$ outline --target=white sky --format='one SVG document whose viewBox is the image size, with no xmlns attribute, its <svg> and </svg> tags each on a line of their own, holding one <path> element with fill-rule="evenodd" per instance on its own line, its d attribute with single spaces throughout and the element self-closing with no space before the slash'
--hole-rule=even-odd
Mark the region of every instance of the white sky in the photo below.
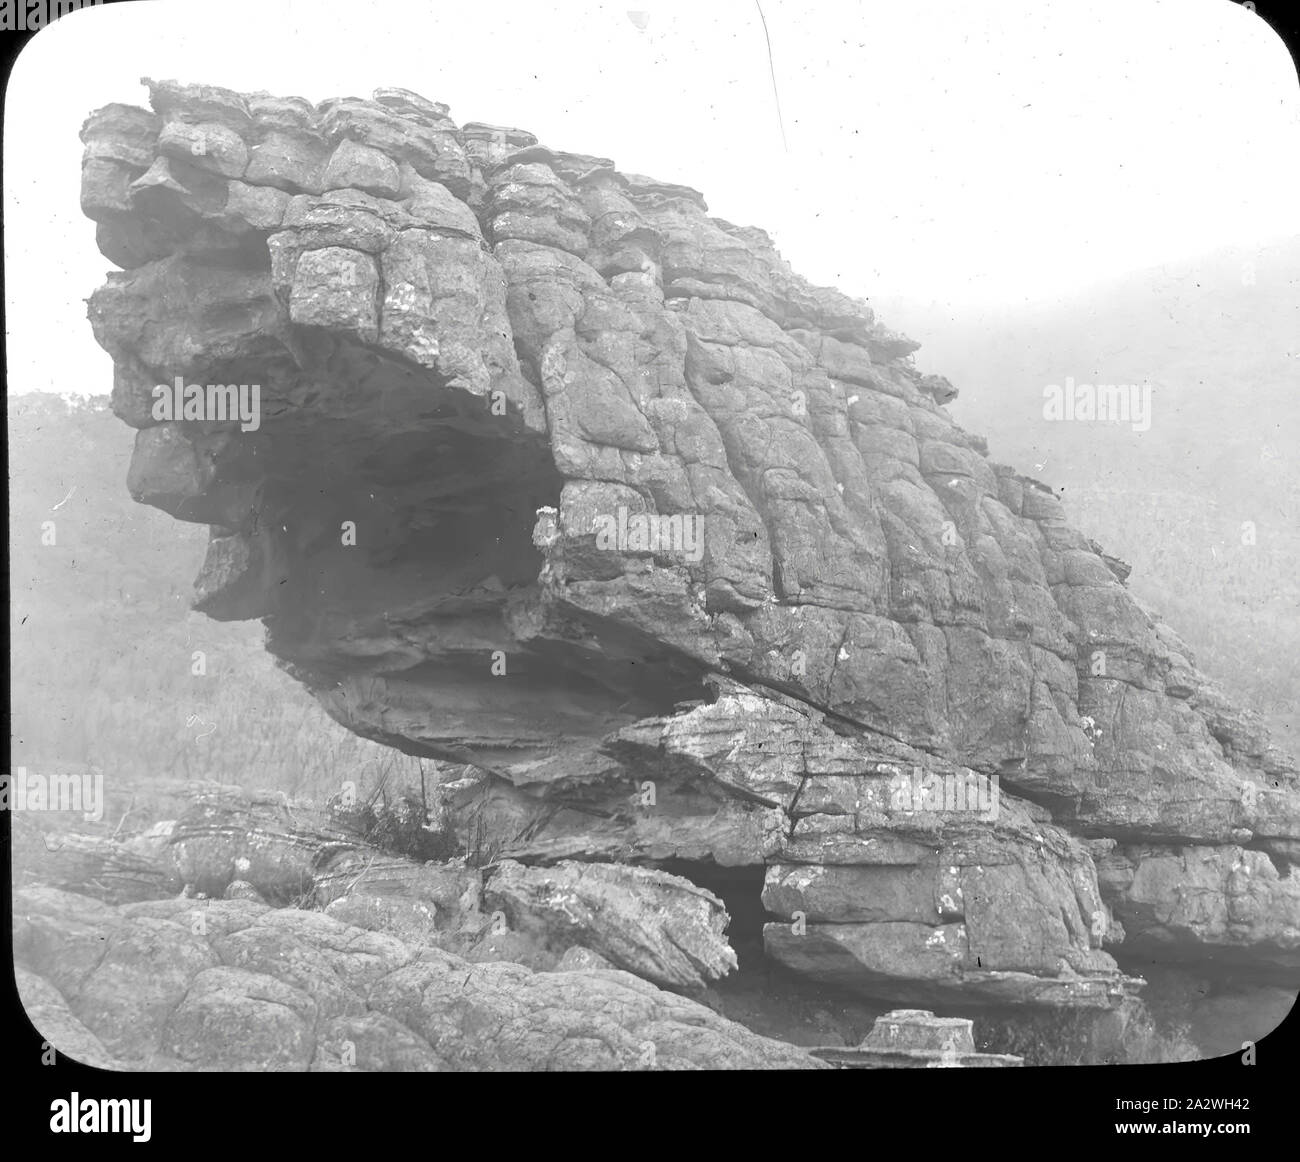
<svg viewBox="0 0 1300 1162">
<path fill-rule="evenodd" d="M 1111 275 L 1234 245 L 1253 245 L 1300 232 L 1300 87 L 1285 45 L 1252 13 L 1226 0 L 763 0 L 789 149 L 782 144 L 762 26 L 753 0 L 490 1 L 369 3 L 365 0 L 157 0 L 81 11 L 38 33 L 14 66 L 4 108 L 4 204 L 9 390 L 108 391 L 112 365 L 91 337 L 83 302 L 111 267 L 94 246 L 94 225 L 79 212 L 80 123 L 92 109 L 112 101 L 147 104 L 142 75 L 321 99 L 399 85 L 448 104 L 457 123 L 479 120 L 526 127 L 552 147 L 610 156 L 624 169 L 699 187 L 718 216 L 766 229 L 799 272 L 852 294 L 988 305 L 1054 295 Z M 627 11 L 648 16 L 640 31 Z"/>
</svg>

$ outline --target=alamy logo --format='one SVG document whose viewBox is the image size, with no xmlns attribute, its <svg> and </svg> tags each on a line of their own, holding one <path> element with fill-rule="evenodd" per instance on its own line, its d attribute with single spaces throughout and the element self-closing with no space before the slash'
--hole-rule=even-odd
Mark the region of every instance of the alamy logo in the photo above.
<svg viewBox="0 0 1300 1162">
<path fill-rule="evenodd" d="M 63 16 L 82 8 L 100 5 L 103 0 L 0 0 L 0 31 L 37 31 Z"/>
<path fill-rule="evenodd" d="M 616 515 L 602 514 L 595 517 L 593 524 L 596 531 L 596 548 L 602 551 L 647 552 L 663 555 L 678 555 L 693 563 L 701 561 L 704 549 L 704 516 L 697 514 L 682 514 L 630 513 L 625 506 L 620 506 Z"/>
<path fill-rule="evenodd" d="M 1134 431 L 1148 431 L 1151 425 L 1151 400 L 1152 388 L 1150 384 L 1076 384 L 1073 377 L 1066 377 L 1064 386 L 1049 383 L 1044 389 L 1043 418 L 1050 421 L 1131 423 Z"/>
<path fill-rule="evenodd" d="M 134 1142 L 148 1142 L 151 1137 L 151 1099 L 105 1099 L 79 1098 L 78 1091 L 72 1091 L 69 1099 L 56 1099 L 51 1102 L 50 1129 L 52 1133 L 130 1133 Z"/>
<path fill-rule="evenodd" d="M 102 819 L 104 810 L 103 775 L 99 772 L 41 774 L 18 766 L 11 775 L 0 775 L 0 810 L 57 812 L 62 811 L 79 811 L 86 821 L 98 822 Z"/>
<path fill-rule="evenodd" d="M 914 765 L 909 772 L 899 772 L 889 780 L 890 804 L 893 811 L 963 813 L 973 813 L 990 820 L 998 819 L 1000 795 L 998 775 L 984 775 L 969 769 L 939 773 Z"/>
<path fill-rule="evenodd" d="M 234 384 L 185 385 L 182 377 L 177 376 L 171 386 L 160 384 L 153 388 L 152 418 L 158 422 L 189 421 L 227 422 L 239 420 L 242 432 L 256 431 L 261 425 L 260 404 L 260 385 Z"/>
</svg>

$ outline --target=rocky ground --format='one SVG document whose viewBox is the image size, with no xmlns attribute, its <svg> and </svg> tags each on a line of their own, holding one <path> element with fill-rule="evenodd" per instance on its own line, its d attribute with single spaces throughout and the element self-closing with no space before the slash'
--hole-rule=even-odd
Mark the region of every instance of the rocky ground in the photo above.
<svg viewBox="0 0 1300 1162">
<path fill-rule="evenodd" d="M 865 304 L 799 278 L 760 231 L 712 217 L 697 190 L 618 170 L 612 160 L 548 148 L 522 129 L 450 121 L 447 107 L 398 89 L 321 103 L 149 80 L 150 109 L 111 104 L 85 122 L 82 204 L 115 271 L 90 301 L 90 323 L 115 362 L 114 411 L 138 431 L 128 484 L 136 498 L 212 531 L 196 604 L 216 619 L 264 619 L 269 650 L 345 726 L 452 771 L 436 790 L 436 825 L 479 885 L 524 966 L 465 969 L 496 1039 L 499 1001 L 523 1030 L 537 1021 L 536 997 L 566 988 L 561 935 L 619 969 L 574 978 L 647 997 L 636 1021 L 712 1030 L 698 1062 L 784 1064 L 799 1057 L 679 1004 L 675 991 L 714 986 L 736 967 L 718 897 L 701 886 L 728 872 L 743 910 L 757 909 L 758 962 L 831 997 L 968 1013 L 1112 1013 L 1130 1006 L 1150 965 L 1235 990 L 1295 988 L 1300 964 L 1300 786 L 1294 762 L 1271 745 L 1259 717 L 1228 702 L 1177 635 L 1127 592 L 1127 567 L 1067 526 L 1050 489 L 986 458 L 986 444 L 946 416 L 955 387 L 913 366 L 914 343 L 882 326 Z M 155 1041 L 127 1046 L 96 1029 L 107 1052 L 201 1060 L 205 1006 L 275 1003 L 284 1014 L 287 1061 L 308 1066 L 361 1006 L 411 1059 L 490 1068 L 507 1063 L 471 1034 L 463 1051 L 430 1030 L 460 951 L 422 952 L 402 935 L 419 917 L 339 895 L 314 919 L 245 902 L 213 904 L 216 935 L 186 942 Z M 284 999 L 265 1003 L 238 950 L 284 938 L 321 950 L 392 925 L 378 977 L 343 970 L 339 1009 L 286 978 Z M 48 891 L 27 905 L 33 952 L 66 931 L 112 932 L 125 949 L 192 903 L 80 904 Z M 328 863 L 302 871 L 275 845 L 241 855 L 261 877 L 206 855 L 180 879 L 213 897 L 240 879 L 273 903 L 301 903 Z M 159 415 L 152 389 L 180 377 L 187 384 L 260 384 L 260 424 Z M 568 1054 L 521 1030 L 516 1065 L 615 1063 L 634 1051 L 600 1032 Z M 992 785 L 997 806 L 905 789 Z M 74 1003 L 108 967 L 55 987 Z M 687 1060 L 666 1031 L 655 1061 Z"/>
</svg>

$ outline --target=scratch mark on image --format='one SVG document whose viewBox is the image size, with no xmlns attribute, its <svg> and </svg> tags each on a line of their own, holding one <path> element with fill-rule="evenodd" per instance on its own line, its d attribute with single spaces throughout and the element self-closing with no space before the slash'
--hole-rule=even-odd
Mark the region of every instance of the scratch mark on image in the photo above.
<svg viewBox="0 0 1300 1162">
<path fill-rule="evenodd" d="M 187 719 L 186 726 L 193 726 L 197 723 L 206 726 L 210 727 L 210 729 L 195 736 L 196 742 L 203 738 L 207 737 L 216 731 L 217 727 L 215 722 L 208 723 L 203 721 L 199 716 L 191 714 Z"/>
<path fill-rule="evenodd" d="M 763 11 L 758 0 L 754 0 L 763 26 L 769 61 L 769 69 L 771 77 L 775 103 L 784 149 L 788 153 L 788 144 L 785 133 L 772 56 L 770 36 Z"/>
</svg>

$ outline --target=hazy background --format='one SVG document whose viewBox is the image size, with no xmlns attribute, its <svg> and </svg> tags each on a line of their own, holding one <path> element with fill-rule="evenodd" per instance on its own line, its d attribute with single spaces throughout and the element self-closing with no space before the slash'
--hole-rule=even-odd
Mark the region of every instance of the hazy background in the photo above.
<svg viewBox="0 0 1300 1162">
<path fill-rule="evenodd" d="M 614 157 L 620 168 L 702 188 L 715 215 L 767 229 L 797 271 L 871 300 L 884 321 L 923 342 L 917 365 L 947 375 L 963 392 L 950 408 L 962 424 L 989 437 L 992 455 L 1052 484 L 1087 533 L 1136 566 L 1129 586 L 1167 616 L 1232 692 L 1265 712 L 1284 742 L 1297 749 L 1300 447 L 1300 85 L 1284 45 L 1253 13 L 1225 0 L 823 2 L 763 1 L 772 55 L 753 1 L 442 4 L 164 0 L 80 11 L 37 35 L 18 60 L 6 92 L 4 212 L 9 392 L 100 396 L 111 388 L 111 362 L 92 340 L 83 301 L 110 270 L 78 205 L 81 121 L 109 101 L 145 104 L 142 74 L 323 99 L 398 85 L 450 104 L 452 118 L 520 125 L 554 147 Z M 132 434 L 95 399 L 80 406 L 32 395 L 10 402 L 15 758 L 81 758 L 264 784 L 337 787 L 338 770 L 392 761 L 339 729 L 259 651 L 260 625 L 218 625 L 186 611 L 206 532 L 131 503 L 124 486 Z M 1152 382 L 1152 430 L 1042 420 L 1042 388 L 1072 375 L 1077 382 Z M 58 521 L 58 548 L 40 545 L 41 521 Z M 209 650 L 207 677 L 189 673 L 194 648 Z M 1245 521 L 1255 524 L 1256 544 L 1241 543 Z"/>
</svg>

